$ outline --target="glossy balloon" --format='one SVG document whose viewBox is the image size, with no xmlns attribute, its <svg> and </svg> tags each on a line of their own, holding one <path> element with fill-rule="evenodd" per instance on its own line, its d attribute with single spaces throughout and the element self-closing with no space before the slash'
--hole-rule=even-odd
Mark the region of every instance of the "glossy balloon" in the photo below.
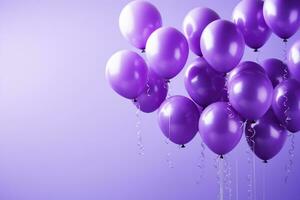
<svg viewBox="0 0 300 200">
<path fill-rule="evenodd" d="M 199 132 L 202 138 L 204 143 L 215 153 L 219 155 L 224 155 L 231 151 L 239 142 L 241 138 L 243 131 L 243 127 L 242 129 L 243 124 L 240 118 L 233 108 L 228 105 L 228 103 L 222 102 L 217 102 L 212 104 L 205 108 L 201 115 L 199 123 Z"/>
<path fill-rule="evenodd" d="M 262 47 L 266 42 L 270 36 L 271 35 L 271 31 L 267 25 L 264 19 L 263 12 L 263 6 L 264 2 L 260 0 L 241 0 L 235 8 L 233 14 L 233 20 L 234 22 L 243 34 L 246 43 L 250 48 L 254 49 L 258 49 Z"/>
<path fill-rule="evenodd" d="M 247 139 L 248 144 L 257 156 L 264 161 L 268 161 L 278 154 L 282 148 L 286 140 L 287 136 L 287 131 L 281 126 L 273 112 L 271 108 L 265 115 L 254 123 L 247 122 L 246 125 L 245 132 Z"/>
<path fill-rule="evenodd" d="M 176 76 L 182 69 L 186 63 L 188 56 L 189 50 L 187 41 L 183 34 L 176 29 L 171 27 L 164 27 L 155 31 L 149 38 L 146 45 L 146 55 L 148 59 L 150 68 L 161 77 L 165 79 L 170 79 Z"/>
<path fill-rule="evenodd" d="M 243 55 L 244 51 L 245 44 L 244 39 L 242 34 L 235 25 L 231 22 L 224 20 L 217 20 L 210 23 L 204 30 L 200 39 L 201 49 L 204 57 L 207 61 L 216 71 L 223 72 L 228 72 L 238 65 Z"/>
<path fill-rule="evenodd" d="M 276 35 L 283 39 L 287 39 L 289 38 L 296 33 L 300 25 L 300 1 L 298 0 L 265 0 L 263 10 L 264 17 L 267 24 L 272 30 Z"/>
<path fill-rule="evenodd" d="M 183 96 L 172 96 L 164 101 L 160 107 L 158 111 L 158 121 L 160 128 L 165 136 L 171 140 L 175 144 L 183 145 L 191 141 L 194 137 L 198 131 L 198 123 L 200 115 L 198 107 L 189 99 Z"/>
<path fill-rule="evenodd" d="M 129 99 L 133 99 L 139 96 L 143 91 L 146 85 L 147 81 L 147 77 L 148 69 L 146 64 L 143 58 L 136 53 L 132 51 L 127 50 L 123 50 L 118 52 L 111 56 L 107 63 L 106 68 L 106 76 L 111 86 L 114 90 L 116 92 L 120 95 L 124 97 Z"/>
<path fill-rule="evenodd" d="M 275 88 L 272 106 L 273 110 L 275 114 L 279 120 L 289 131 L 294 133 L 298 131 L 300 131 L 300 83 L 293 79 L 289 79 L 282 82 Z"/>
<path fill-rule="evenodd" d="M 155 6 L 148 2 L 144 1 L 132 1 L 125 6 L 121 12 L 119 19 L 119 27 L 123 36 L 135 47 L 140 49 L 144 49 L 148 38 L 154 30 L 162 26 L 162 21 L 161 16 L 159 12 Z"/>
<path fill-rule="evenodd" d="M 289 78 L 289 71 L 286 64 L 284 64 L 281 60 L 273 58 L 271 58 L 264 61 L 263 60 L 262 67 L 265 69 L 266 73 L 271 81 L 273 86 L 274 87 L 275 87 L 281 82 L 284 80 Z"/>
<path fill-rule="evenodd" d="M 243 117 L 246 119 L 250 119 L 254 120 L 259 118 L 265 114 L 271 105 L 272 101 L 273 93 L 273 89 L 272 84 L 267 75 L 256 69 L 254 70 L 246 70 L 242 71 L 237 74 L 228 82 L 228 86 L 229 100 L 234 109 Z M 244 65 L 248 65 L 249 68 L 261 68 L 257 63 L 248 61 L 241 64 Z"/>
<path fill-rule="evenodd" d="M 198 58 L 191 64 L 190 64 L 186 71 L 184 81 L 186 90 L 192 99 L 200 106 L 205 107 L 212 103 L 217 102 L 215 101 L 220 101 L 223 95 L 225 83 L 225 78 L 223 74 L 217 72 L 213 69 L 211 67 L 203 58 Z"/>
<path fill-rule="evenodd" d="M 138 108 L 143 112 L 148 113 L 152 112 L 159 108 L 162 103 L 166 98 L 168 91 L 168 85 L 164 80 L 154 73 L 155 72 L 150 71 L 148 77 L 148 81 L 143 93 L 136 98 L 136 102 L 134 102 L 137 107 Z"/>
<path fill-rule="evenodd" d="M 298 80 L 296 81 L 300 82 L 300 40 L 299 40 L 292 46 L 289 52 L 288 67 L 291 75 L 293 79 Z"/>
<path fill-rule="evenodd" d="M 188 41 L 190 49 L 198 56 L 202 56 L 202 53 L 200 47 L 200 38 L 205 27 L 210 23 L 220 18 L 216 12 L 209 8 L 203 7 L 197 7 L 192 10 L 188 13 L 184 19 L 183 26 L 183 31 Z"/>
</svg>

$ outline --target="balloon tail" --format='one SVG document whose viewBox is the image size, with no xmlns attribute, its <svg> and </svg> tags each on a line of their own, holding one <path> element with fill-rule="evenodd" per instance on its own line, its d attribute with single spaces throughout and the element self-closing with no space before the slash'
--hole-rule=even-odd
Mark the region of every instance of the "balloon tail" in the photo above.
<svg viewBox="0 0 300 200">
<path fill-rule="evenodd" d="M 205 146 L 203 141 L 201 141 L 200 159 L 199 160 L 197 166 L 199 168 L 200 172 L 199 180 L 196 181 L 196 184 L 200 184 L 200 182 L 204 175 L 205 161 Z"/>
<path fill-rule="evenodd" d="M 287 183 L 294 164 L 295 150 L 295 135 L 296 134 L 292 133 L 290 135 L 290 147 L 288 151 L 289 155 L 289 161 L 287 165 L 286 166 L 286 172 L 285 183 Z"/>
<path fill-rule="evenodd" d="M 137 104 L 137 109 L 135 114 L 136 116 L 136 129 L 137 133 L 136 131 L 137 139 L 137 144 L 139 152 L 139 155 L 144 155 L 144 147 L 142 138 L 141 129 L 141 122 L 140 109 L 140 105 L 137 101 L 136 106 Z"/>
</svg>

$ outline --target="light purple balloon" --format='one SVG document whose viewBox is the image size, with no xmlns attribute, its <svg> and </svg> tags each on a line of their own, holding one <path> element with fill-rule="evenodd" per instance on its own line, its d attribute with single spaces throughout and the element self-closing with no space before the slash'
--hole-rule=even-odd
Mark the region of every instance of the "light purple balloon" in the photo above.
<svg viewBox="0 0 300 200">
<path fill-rule="evenodd" d="M 199 132 L 202 138 L 204 143 L 215 153 L 219 155 L 224 155 L 231 151 L 239 142 L 241 138 L 243 131 L 243 123 L 240 117 L 228 103 L 222 102 L 217 102 L 212 104 L 205 108 L 201 115 L 199 123 Z"/>
<path fill-rule="evenodd" d="M 288 67 L 291 75 L 293 79 L 298 80 L 296 81 L 300 82 L 300 40 L 299 40 L 292 46 L 289 52 Z"/>
<path fill-rule="evenodd" d="M 247 68 L 254 68 L 253 70 L 242 70 L 231 79 L 229 80 L 228 84 L 228 88 L 229 100 L 232 106 L 240 115 L 246 119 L 254 120 L 259 118 L 265 114 L 268 110 L 271 105 L 272 101 L 273 93 L 273 89 L 272 84 L 267 75 L 263 73 L 259 70 L 255 68 L 260 68 L 263 70 L 258 64 L 254 62 L 247 61 L 240 64 L 243 65 L 248 65 Z"/>
<path fill-rule="evenodd" d="M 289 78 L 289 71 L 287 65 L 280 60 L 279 59 L 271 58 L 264 61 L 263 60 L 262 67 L 265 69 L 266 73 L 271 81 L 273 86 L 274 87 L 275 87 L 281 82 L 284 80 Z"/>
<path fill-rule="evenodd" d="M 123 50 L 117 52 L 111 56 L 107 63 L 106 68 L 106 77 L 114 91 L 120 95 L 124 97 L 129 99 L 133 99 L 139 96 L 143 92 L 147 82 L 147 77 L 148 69 L 146 64 L 143 58 L 135 52 L 127 50 Z"/>
<path fill-rule="evenodd" d="M 135 0 L 129 3 L 125 6 L 121 12 L 119 19 L 119 27 L 123 36 L 135 47 L 141 49 L 145 49 L 146 42 L 151 33 L 157 29 L 162 26 L 162 21 L 161 16 L 159 12 L 155 6 L 150 3 L 146 1 Z"/>
<path fill-rule="evenodd" d="M 203 31 L 206 26 L 213 21 L 214 21 L 220 18 L 218 14 L 216 12 L 209 8 L 203 7 L 199 7 L 192 9 L 185 17 L 183 23 L 183 31 L 188 41 L 190 49 L 198 56 L 202 56 L 202 54 L 199 41 Z"/>
<path fill-rule="evenodd" d="M 200 40 L 201 48 L 203 55 L 206 60 L 216 71 L 223 72 L 228 72 L 238 65 L 243 55 L 245 46 L 245 42 L 242 34 L 238 28 L 231 22 L 224 20 L 217 20 L 212 22 L 205 28 L 203 32 Z"/>
<path fill-rule="evenodd" d="M 289 79 L 282 82 L 276 87 L 274 91 L 274 95 L 272 105 L 273 110 L 275 114 L 283 126 L 285 126 L 289 131 L 294 133 L 298 131 L 300 131 L 300 83 L 293 79 Z"/>
<path fill-rule="evenodd" d="M 267 24 L 276 35 L 285 40 L 289 38 L 296 33 L 300 25 L 300 1 L 298 0 L 265 0 L 263 9 L 263 13 L 265 20 Z"/>
<path fill-rule="evenodd" d="M 188 57 L 189 51 L 188 44 L 186 39 L 183 34 L 176 29 L 171 27 L 164 27 L 160 28 L 153 32 L 149 38 L 146 45 L 146 56 L 147 56 L 150 68 L 161 77 L 165 79 L 170 79 L 176 76 L 183 68 L 186 63 Z"/>
<path fill-rule="evenodd" d="M 191 141 L 194 137 L 198 131 L 198 123 L 200 115 L 198 107 L 189 99 L 183 96 L 172 96 L 164 101 L 160 107 L 158 111 L 158 120 L 159 126 L 164 135 L 171 140 L 175 144 L 183 145 Z"/>
<path fill-rule="evenodd" d="M 225 80 L 224 74 L 215 71 L 203 58 L 199 57 L 194 62 L 190 64 L 186 71 L 184 81 L 186 90 L 192 99 L 200 106 L 205 107 L 214 102 L 220 101 L 223 96 L 224 92 Z"/>
<path fill-rule="evenodd" d="M 287 131 L 282 127 L 271 109 L 261 118 L 253 123 L 247 121 L 246 125 L 245 132 L 247 139 L 247 141 L 250 147 L 259 158 L 266 162 L 271 159 L 278 154 L 284 145 L 287 137 Z"/>
<path fill-rule="evenodd" d="M 168 84 L 161 78 L 153 72 L 149 71 L 148 77 L 148 81 L 143 93 L 137 97 L 134 103 L 142 112 L 149 113 L 154 111 L 159 108 L 162 103 L 166 98 L 168 91 Z"/>
<path fill-rule="evenodd" d="M 260 0 L 241 0 L 235 8 L 233 12 L 233 20 L 234 22 L 243 34 L 245 41 L 248 46 L 256 51 L 264 45 L 269 38 L 271 34 L 271 31 L 267 25 L 264 19 L 263 12 L 263 6 L 264 2 Z"/>
</svg>

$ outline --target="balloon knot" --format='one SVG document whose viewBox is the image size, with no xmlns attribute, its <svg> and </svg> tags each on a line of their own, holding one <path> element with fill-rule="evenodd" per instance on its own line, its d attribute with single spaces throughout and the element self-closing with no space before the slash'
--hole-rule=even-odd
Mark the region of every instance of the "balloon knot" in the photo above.
<svg viewBox="0 0 300 200">
<path fill-rule="evenodd" d="M 289 41 L 286 39 L 283 40 L 284 44 L 285 43 Z"/>
<path fill-rule="evenodd" d="M 254 49 L 254 52 L 258 52 L 258 49 Z"/>
<path fill-rule="evenodd" d="M 181 148 L 185 148 L 185 145 L 183 144 L 182 143 Z"/>
<path fill-rule="evenodd" d="M 137 101 L 137 99 L 133 99 L 133 102 L 136 103 Z"/>
<path fill-rule="evenodd" d="M 263 163 L 268 163 L 268 161 L 267 160 L 263 160 Z"/>
<path fill-rule="evenodd" d="M 170 83 L 170 80 L 166 80 L 166 83 Z"/>
<path fill-rule="evenodd" d="M 145 53 L 146 52 L 144 48 L 143 50 L 142 48 L 141 53 Z"/>
<path fill-rule="evenodd" d="M 223 159 L 224 158 L 223 155 L 220 155 L 220 159 Z"/>
</svg>

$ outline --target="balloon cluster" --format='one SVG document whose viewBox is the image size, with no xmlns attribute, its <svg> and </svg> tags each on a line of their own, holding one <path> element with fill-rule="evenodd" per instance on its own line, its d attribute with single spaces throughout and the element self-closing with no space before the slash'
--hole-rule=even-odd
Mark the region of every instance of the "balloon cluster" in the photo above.
<svg viewBox="0 0 300 200">
<path fill-rule="evenodd" d="M 231 151 L 239 142 L 244 132 L 250 147 L 259 158 L 266 161 L 275 156 L 282 148 L 286 139 L 288 131 L 293 133 L 300 130 L 300 41 L 296 42 L 289 51 L 287 63 L 273 58 L 265 60 L 261 65 L 252 61 L 241 61 L 244 53 L 245 45 L 257 52 L 266 43 L 272 33 L 286 41 L 297 32 L 300 25 L 300 0 L 294 0 L 243 0 L 234 8 L 232 21 L 221 19 L 217 13 L 209 8 L 199 7 L 192 10 L 185 17 L 183 23 L 183 33 L 172 27 L 162 27 L 162 18 L 156 7 L 145 1 L 133 1 L 126 5 L 120 14 L 119 25 L 122 35 L 135 47 L 141 50 L 146 56 L 145 60 L 139 53 L 127 50 L 117 52 L 109 59 L 106 69 L 106 76 L 112 88 L 120 95 L 130 100 L 142 111 L 148 113 L 158 110 L 158 123 L 161 130 L 166 137 L 174 143 L 183 145 L 191 141 L 198 131 L 204 143 L 215 153 L 222 156 Z M 186 68 L 184 80 L 185 87 L 191 99 L 183 96 L 171 96 L 167 98 L 169 80 L 173 78 L 181 72 L 187 61 L 189 50 L 196 54 L 197 58 Z"/>
</svg>

